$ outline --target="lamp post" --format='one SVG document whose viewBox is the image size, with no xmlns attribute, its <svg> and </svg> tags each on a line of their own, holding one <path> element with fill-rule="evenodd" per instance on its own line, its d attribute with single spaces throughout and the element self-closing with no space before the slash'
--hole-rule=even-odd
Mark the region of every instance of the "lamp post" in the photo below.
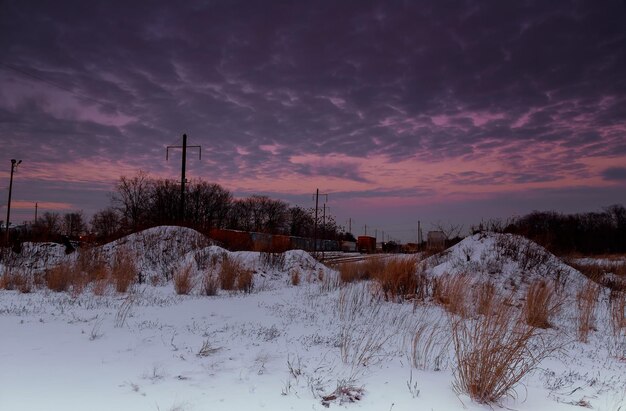
<svg viewBox="0 0 626 411">
<path fill-rule="evenodd" d="M 21 164 L 22 160 L 11 159 L 11 163 L 10 182 L 9 188 L 7 208 L 6 231 L 6 244 L 9 245 L 9 226 L 10 216 L 11 200 L 12 192 L 13 176 L 15 168 L 20 164 Z"/>
</svg>

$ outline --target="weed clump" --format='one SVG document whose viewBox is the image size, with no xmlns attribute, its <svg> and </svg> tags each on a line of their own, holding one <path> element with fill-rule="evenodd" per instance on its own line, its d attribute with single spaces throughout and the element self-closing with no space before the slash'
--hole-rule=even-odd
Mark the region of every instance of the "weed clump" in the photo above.
<svg viewBox="0 0 626 411">
<path fill-rule="evenodd" d="M 179 295 L 188 295 L 192 290 L 194 286 L 192 267 L 192 265 L 188 264 L 181 269 L 175 273 L 173 279 L 175 292 Z"/>
</svg>

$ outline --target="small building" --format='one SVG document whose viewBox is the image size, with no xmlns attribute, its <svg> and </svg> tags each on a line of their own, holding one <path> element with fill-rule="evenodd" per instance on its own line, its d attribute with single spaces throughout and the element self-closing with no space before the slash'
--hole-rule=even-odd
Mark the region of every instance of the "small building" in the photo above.
<svg viewBox="0 0 626 411">
<path fill-rule="evenodd" d="M 427 250 L 440 251 L 445 249 L 445 245 L 446 237 L 443 231 L 429 231 L 427 234 Z"/>
</svg>

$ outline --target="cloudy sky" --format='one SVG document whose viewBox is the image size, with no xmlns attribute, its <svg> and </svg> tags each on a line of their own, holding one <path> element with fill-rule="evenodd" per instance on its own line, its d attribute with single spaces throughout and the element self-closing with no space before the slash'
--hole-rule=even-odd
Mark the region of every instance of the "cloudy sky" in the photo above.
<svg viewBox="0 0 626 411">
<path fill-rule="evenodd" d="M 5 219 L 11 157 L 23 160 L 14 179 L 12 221 L 32 220 L 36 201 L 41 211 L 83 210 L 87 216 L 109 204 L 109 194 L 120 175 L 132 176 L 140 169 L 158 177 L 179 178 L 180 152 L 165 160 L 165 146 L 180 144 L 182 133 L 188 133 L 189 144 L 202 145 L 202 160 L 189 152 L 188 177 L 220 183 L 237 196 L 264 194 L 309 207 L 316 188 L 328 195 L 328 208 L 341 225 L 352 217 L 354 234 L 363 234 L 364 225 L 404 241 L 414 239 L 418 219 L 427 231 L 435 222 L 470 225 L 483 219 L 521 215 L 536 209 L 567 212 L 594 211 L 615 203 L 626 204 L 626 0 L 557 1 L 300 1 L 48 1 L 8 0 L 0 1 L 0 156 L 1 220 Z"/>
</svg>

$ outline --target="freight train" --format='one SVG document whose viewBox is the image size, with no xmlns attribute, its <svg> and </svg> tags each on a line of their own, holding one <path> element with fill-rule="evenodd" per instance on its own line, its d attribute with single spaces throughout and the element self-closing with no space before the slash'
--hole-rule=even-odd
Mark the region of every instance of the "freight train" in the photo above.
<svg viewBox="0 0 626 411">
<path fill-rule="evenodd" d="M 357 242 L 337 240 L 328 240 L 318 239 L 316 248 L 315 245 L 315 240 L 311 238 L 281 235 L 275 235 L 263 233 L 214 228 L 209 231 L 208 236 L 215 241 L 224 247 L 232 251 L 241 251 L 246 250 L 270 252 L 283 252 L 292 249 L 301 249 L 307 251 L 338 251 L 372 253 L 376 251 L 376 241 L 375 237 L 363 236 L 358 237 Z"/>
</svg>

